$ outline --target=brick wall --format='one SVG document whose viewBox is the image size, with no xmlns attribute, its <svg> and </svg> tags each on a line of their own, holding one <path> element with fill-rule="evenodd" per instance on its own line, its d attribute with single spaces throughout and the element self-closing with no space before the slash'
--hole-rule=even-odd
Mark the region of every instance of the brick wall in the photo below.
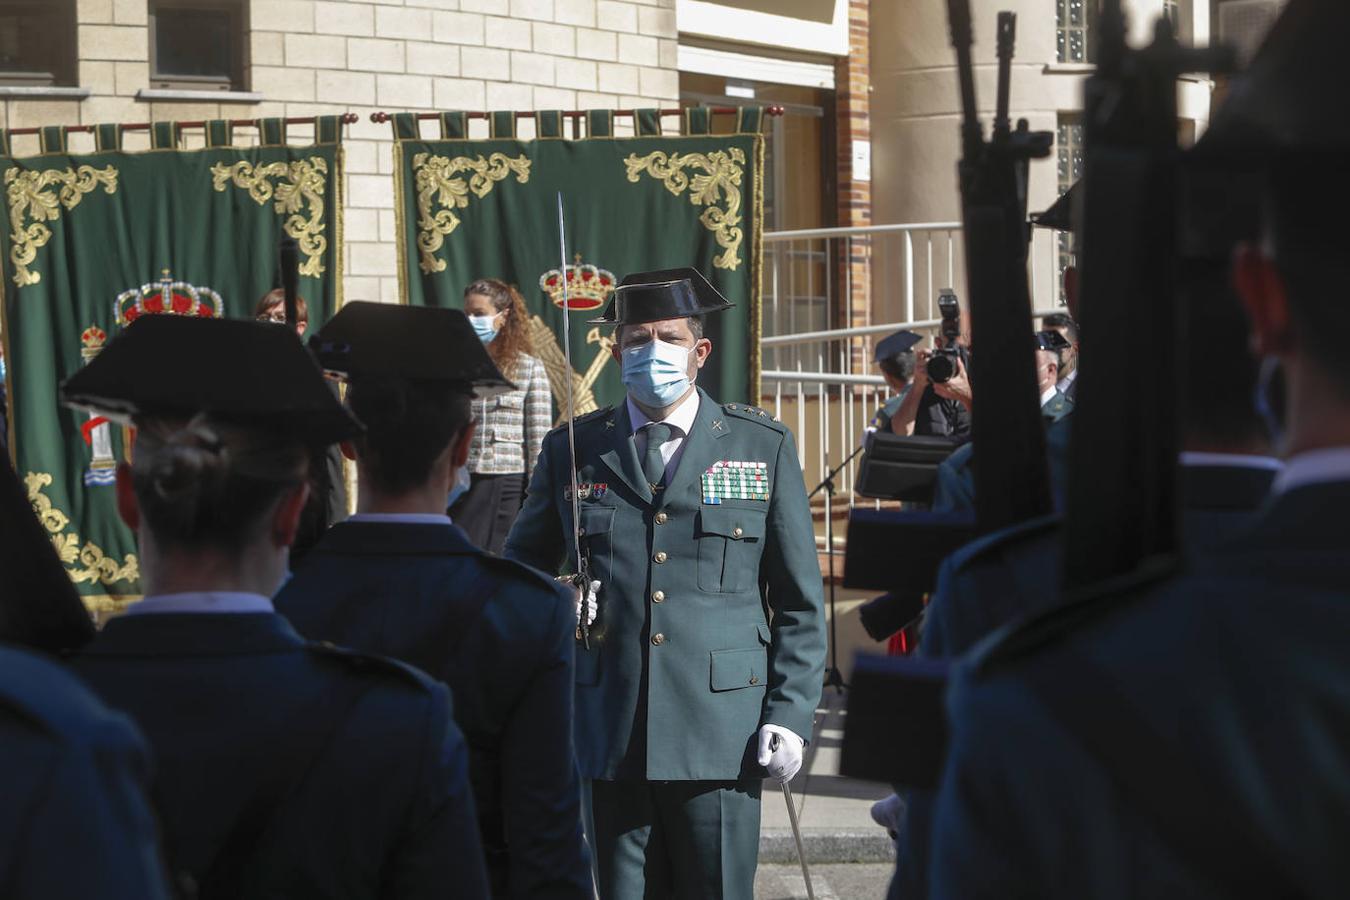
<svg viewBox="0 0 1350 900">
<path fill-rule="evenodd" d="M 674 0 L 250 0 L 248 89 L 263 94 L 262 103 L 142 102 L 135 95 L 149 86 L 147 0 L 77 0 L 79 84 L 92 92 L 86 100 L 34 98 L 0 100 L 0 127 L 272 116 L 304 116 L 354 111 L 361 120 L 346 131 L 345 295 L 348 300 L 395 300 L 397 288 L 390 125 L 371 124 L 367 116 L 375 110 L 581 109 L 674 106 L 678 98 Z M 18 137 L 13 151 L 20 156 L 38 152 L 36 138 Z M 72 150 L 93 150 L 92 135 L 71 135 Z M 126 149 L 147 148 L 148 136 L 133 133 L 126 136 Z M 307 127 L 291 129 L 291 142 L 306 141 L 312 133 Z M 188 134 L 186 146 L 201 146 L 201 134 Z M 236 133 L 238 142 L 252 141 L 251 129 Z"/>
<path fill-rule="evenodd" d="M 871 143 L 870 119 L 869 0 L 850 0 L 849 9 L 850 54 L 836 63 L 837 224 L 841 227 L 857 227 L 871 225 L 871 181 L 854 179 L 854 143 Z M 839 262 L 849 270 L 848 298 L 834 327 L 853 327 L 871 324 L 870 291 L 870 245 L 867 238 L 853 238 L 846 251 L 841 241 L 840 253 L 847 256 Z"/>
</svg>

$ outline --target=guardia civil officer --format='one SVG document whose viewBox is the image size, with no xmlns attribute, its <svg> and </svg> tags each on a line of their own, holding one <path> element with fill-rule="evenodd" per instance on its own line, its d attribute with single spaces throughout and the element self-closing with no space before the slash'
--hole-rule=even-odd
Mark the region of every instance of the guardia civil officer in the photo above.
<svg viewBox="0 0 1350 900">
<path fill-rule="evenodd" d="M 481 551 L 444 513 L 457 488 L 468 481 L 467 459 L 474 436 L 473 401 L 510 388 L 464 315 L 452 310 L 355 302 L 347 305 L 319 332 L 320 362 L 347 377 L 347 403 L 366 426 L 365 433 L 344 446 L 357 461 L 361 487 L 357 515 L 331 528 L 276 598 L 277 609 L 304 635 L 398 658 L 449 684 L 455 699 L 455 716 L 470 746 L 470 771 L 493 894 L 498 897 L 590 898 L 594 890 L 581 828 L 580 791 L 572 744 L 573 640 L 575 621 L 571 592 L 528 567 Z"/>
<path fill-rule="evenodd" d="M 1177 579 L 1108 594 L 1017 628 L 982 650 L 952 689 L 952 748 L 938 802 L 932 892 L 939 897 L 1125 897 L 1344 896 L 1350 873 L 1343 837 L 1350 832 L 1350 659 L 1344 648 L 1350 625 L 1350 534 L 1342 516 L 1350 497 L 1350 383 L 1343 340 L 1347 325 L 1347 222 L 1342 214 L 1350 198 L 1346 101 L 1338 83 L 1350 7 L 1341 3 L 1293 0 L 1211 124 L 1212 147 L 1264 165 L 1265 242 L 1240 249 L 1232 272 L 1251 320 L 1255 351 L 1284 363 L 1288 376 L 1287 458 L 1268 503 L 1251 529 L 1196 561 Z"/>
<path fill-rule="evenodd" d="M 601 897 L 751 897 L 757 857 L 762 769 L 784 782 L 797 772 L 820 694 L 825 653 L 821 585 L 809 510 L 792 435 L 764 411 L 738 403 L 719 403 L 693 384 L 713 349 L 703 334 L 702 317 L 730 306 L 695 269 L 676 269 L 629 276 L 622 281 L 599 323 L 616 326 L 615 356 L 629 392 L 623 404 L 575 420 L 582 550 L 598 588 L 598 613 L 588 607 L 589 636 L 577 629 L 577 749 L 583 777 L 590 779 L 592 841 Z M 553 573 L 574 559 L 569 443 L 565 428 L 548 435 L 520 517 L 507 541 L 507 555 Z"/>
<path fill-rule="evenodd" d="M 152 789 L 173 880 L 202 898 L 488 896 L 467 774 L 467 749 L 452 719 L 447 689 L 399 662 L 306 643 L 271 607 L 308 490 L 306 476 L 312 452 L 358 433 L 359 427 L 328 390 L 315 363 L 290 331 L 251 321 L 200 320 L 164 315 L 141 318 L 62 386 L 65 402 L 131 422 L 136 434 L 134 459 L 117 470 L 118 511 L 137 534 L 146 597 L 113 621 L 73 659 L 73 667 L 109 706 L 131 715 L 148 739 L 157 761 Z"/>
</svg>

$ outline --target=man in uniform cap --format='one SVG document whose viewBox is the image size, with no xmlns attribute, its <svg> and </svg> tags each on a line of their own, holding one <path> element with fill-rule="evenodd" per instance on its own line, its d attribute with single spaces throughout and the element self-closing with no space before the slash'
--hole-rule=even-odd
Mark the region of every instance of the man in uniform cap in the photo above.
<svg viewBox="0 0 1350 900">
<path fill-rule="evenodd" d="M 916 363 L 914 347 L 924 339 L 916 332 L 901 329 L 878 342 L 875 349 L 875 361 L 888 387 L 894 394 L 874 415 L 872 425 L 877 431 L 904 434 L 912 433 L 913 421 L 903 425 L 901 431 L 897 432 L 893 423 L 906 394 L 911 389 Z"/>
<path fill-rule="evenodd" d="M 398 658 L 443 680 L 453 691 L 456 720 L 469 741 L 471 778 L 493 894 L 502 898 L 588 898 L 594 889 L 581 829 L 580 791 L 572 745 L 574 611 L 571 592 L 522 564 L 496 557 L 474 546 L 444 512 L 468 477 L 466 462 L 474 431 L 470 401 L 509 388 L 463 314 L 454 310 L 357 302 L 347 304 L 316 337 L 321 364 L 347 377 L 347 404 L 366 426 L 366 433 L 343 446 L 357 462 L 361 487 L 357 514 L 329 530 L 278 595 L 277 607 L 304 635 Z"/>
<path fill-rule="evenodd" d="M 1250 69 L 1217 112 L 1207 139 L 1216 157 L 1265 165 L 1265 243 L 1238 251 L 1233 281 L 1247 308 L 1257 353 L 1282 360 L 1288 373 L 1287 459 L 1264 509 L 1250 529 L 1191 563 L 1179 578 L 1144 574 L 1001 634 L 960 671 L 949 703 L 953 722 L 951 749 L 938 805 L 933 854 L 935 897 L 1041 896 L 1338 897 L 1350 879 L 1343 838 L 1350 828 L 1350 748 L 1350 666 L 1343 642 L 1350 625 L 1350 536 L 1343 515 L 1350 498 L 1350 375 L 1344 352 L 1347 227 L 1341 213 L 1350 201 L 1348 113 L 1338 83 L 1350 7 L 1343 3 L 1291 0 Z"/>
<path fill-rule="evenodd" d="M 117 469 L 118 511 L 137 533 L 146 597 L 109 623 L 73 660 L 73 668 L 108 705 L 132 716 L 148 738 L 157 762 L 152 789 L 174 883 L 199 897 L 399 897 L 488 896 L 467 772 L 468 751 L 451 717 L 448 690 L 423 674 L 392 660 L 306 643 L 272 607 L 306 498 L 309 461 L 328 444 L 356 436 L 361 428 L 331 394 L 313 360 L 289 331 L 250 321 L 194 319 L 165 315 L 139 319 L 61 387 L 64 402 L 136 425 L 135 455 Z"/>
<path fill-rule="evenodd" d="M 703 335 L 702 317 L 730 306 L 695 269 L 675 269 L 629 276 L 622 281 L 599 323 L 616 326 L 615 356 L 629 392 L 623 403 L 575 420 L 580 538 L 591 576 L 599 585 L 596 606 L 578 605 L 576 734 L 583 777 L 590 779 L 590 828 L 601 897 L 752 897 L 758 848 L 761 780 L 765 771 L 783 783 L 799 769 L 821 691 L 825 650 L 821 581 L 810 514 L 792 435 L 764 411 L 741 403 L 718 403 L 694 384 L 713 347 Z M 507 541 L 506 554 L 553 573 L 575 558 L 569 444 L 565 427 L 548 434 L 522 512 Z"/>
</svg>

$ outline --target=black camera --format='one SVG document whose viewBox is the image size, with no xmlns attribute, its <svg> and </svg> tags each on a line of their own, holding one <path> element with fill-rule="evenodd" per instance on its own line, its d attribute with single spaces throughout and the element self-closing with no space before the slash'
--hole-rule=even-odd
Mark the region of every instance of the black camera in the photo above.
<svg viewBox="0 0 1350 900">
<path fill-rule="evenodd" d="M 957 373 L 960 352 L 956 344 L 960 334 L 960 308 L 956 294 L 952 289 L 946 288 L 939 291 L 938 304 L 941 320 L 941 331 L 942 346 L 931 353 L 926 365 L 926 371 L 929 381 L 935 383 L 947 383 Z"/>
</svg>

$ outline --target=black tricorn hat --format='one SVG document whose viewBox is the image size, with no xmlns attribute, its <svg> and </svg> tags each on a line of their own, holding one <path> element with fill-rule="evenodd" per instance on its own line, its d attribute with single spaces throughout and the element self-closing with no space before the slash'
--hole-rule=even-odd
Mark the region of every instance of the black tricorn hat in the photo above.
<svg viewBox="0 0 1350 900">
<path fill-rule="evenodd" d="M 1344 112 L 1344 40 L 1350 29 L 1350 4 L 1339 0 L 1290 0 L 1268 33 L 1247 71 L 1233 80 L 1227 96 L 1212 116 L 1208 130 L 1196 147 L 1197 155 L 1215 154 L 1240 157 L 1316 157 L 1327 155 L 1343 162 L 1345 150 L 1350 149 L 1350 122 Z"/>
<path fill-rule="evenodd" d="M 609 303 L 601 317 L 589 320 L 589 324 L 635 324 L 698 316 L 731 308 L 734 304 L 721 295 L 697 269 L 686 267 L 627 275 L 614 291 Z"/>
<path fill-rule="evenodd" d="M 1035 225 L 1061 231 L 1072 231 L 1076 213 L 1074 209 L 1079 181 L 1075 182 L 1048 208 L 1040 213 L 1035 213 L 1030 216 L 1031 222 Z"/>
<path fill-rule="evenodd" d="M 347 376 L 378 375 L 425 381 L 444 381 L 482 399 L 516 388 L 502 375 L 464 314 L 452 309 L 355 301 L 346 304 L 309 343 L 324 369 Z"/>
<path fill-rule="evenodd" d="M 905 352 L 912 352 L 914 346 L 923 340 L 923 336 L 910 330 L 899 330 L 878 342 L 875 347 L 875 361 L 881 361 L 893 358 Z"/>
<path fill-rule="evenodd" d="M 1035 333 L 1034 337 L 1036 349 L 1051 352 L 1058 353 L 1070 346 L 1070 342 L 1059 332 L 1051 329 L 1047 329 Z"/>
<path fill-rule="evenodd" d="M 136 417 L 188 418 L 202 412 L 230 421 L 292 436 L 312 445 L 326 445 L 361 433 L 362 427 L 333 395 L 316 363 L 290 329 L 248 320 L 223 320 L 163 314 L 139 317 L 93 360 L 61 384 L 61 400 L 68 405 L 90 410 L 123 422 Z"/>
</svg>

